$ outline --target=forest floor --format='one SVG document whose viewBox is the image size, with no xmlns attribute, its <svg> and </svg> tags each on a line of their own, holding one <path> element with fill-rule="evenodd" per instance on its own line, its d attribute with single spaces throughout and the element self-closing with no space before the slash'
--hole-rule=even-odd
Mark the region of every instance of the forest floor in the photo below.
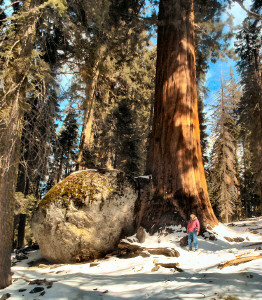
<svg viewBox="0 0 262 300">
<path fill-rule="evenodd" d="M 50 264 L 42 258 L 40 250 L 28 251 L 28 258 L 17 262 L 14 257 L 13 276 L 13 284 L 0 292 L 0 299 L 4 299 L 8 296 L 12 299 L 71 299 L 101 299 L 105 300 L 122 299 L 222 299 L 230 300 L 245 299 L 262 299 L 262 217 L 232 223 L 227 226 L 220 224 L 204 236 L 199 236 L 199 252 L 189 252 L 187 247 L 180 248 L 179 240 L 186 235 L 185 228 L 178 227 L 171 227 L 164 233 L 151 236 L 147 235 L 145 242 L 139 245 L 147 248 L 160 247 L 171 247 L 179 251 L 180 257 L 167 257 L 160 255 L 153 255 L 144 258 L 140 256 L 132 258 L 121 259 L 114 256 L 103 260 L 99 260 L 94 263 L 68 264 Z M 252 257 L 257 259 L 230 266 L 222 266 L 226 262 L 245 257 Z M 156 262 L 165 263 L 179 263 L 180 270 L 172 268 L 156 267 Z M 238 243 L 232 240 L 240 236 L 244 241 Z"/>
</svg>

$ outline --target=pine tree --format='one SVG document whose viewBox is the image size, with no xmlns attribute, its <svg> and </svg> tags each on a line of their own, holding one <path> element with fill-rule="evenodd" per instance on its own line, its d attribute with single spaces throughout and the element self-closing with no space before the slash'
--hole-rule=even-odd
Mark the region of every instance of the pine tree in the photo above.
<svg viewBox="0 0 262 300">
<path fill-rule="evenodd" d="M 78 114 L 75 107 L 74 108 L 71 103 L 69 106 L 65 108 L 66 115 L 59 130 L 56 131 L 52 137 L 51 143 L 52 153 L 48 160 L 48 173 L 47 180 L 44 181 L 42 186 L 41 193 L 44 194 L 50 190 L 55 184 L 66 177 L 75 170 L 76 164 L 78 146 L 79 132 L 78 118 Z"/>
<path fill-rule="evenodd" d="M 238 110 L 240 120 L 242 136 L 241 138 L 244 143 L 245 147 L 249 147 L 247 151 L 249 153 L 247 156 L 250 161 L 245 167 L 246 170 L 250 170 L 245 174 L 245 179 L 244 190 L 249 186 L 251 194 L 255 196 L 249 197 L 243 202 L 250 203 L 252 197 L 257 204 L 251 202 L 251 208 L 249 204 L 247 209 L 246 207 L 246 212 L 249 216 L 251 214 L 250 209 L 256 207 L 256 214 L 261 214 L 262 208 L 262 167 L 261 163 L 262 147 L 262 141 L 261 137 L 262 133 L 262 75 L 261 52 L 262 47 L 261 38 L 261 20 L 246 18 L 243 23 L 241 29 L 237 35 L 236 52 L 239 55 L 240 59 L 238 63 L 238 71 L 241 77 L 241 83 L 243 86 L 243 93 Z M 261 1 L 254 1 L 251 10 L 259 14 L 261 11 Z M 247 183 L 253 181 L 254 183 L 252 189 Z M 245 191 L 241 198 L 246 197 L 248 191 Z M 248 179 L 246 176 L 252 176 Z M 257 202 L 261 203 L 258 206 Z"/>
<path fill-rule="evenodd" d="M 2 21 L 1 27 L 0 44 L 1 55 L 0 66 L 1 77 L 0 90 L 1 103 L 0 104 L 0 156 L 1 160 L 0 171 L 0 232 L 1 236 L 0 253 L 0 289 L 8 286 L 11 282 L 11 261 L 10 256 L 12 245 L 13 218 L 14 206 L 14 197 L 20 152 L 20 149 L 24 112 L 30 109 L 26 100 L 28 95 L 39 95 L 39 91 L 32 78 L 46 80 L 50 78 L 47 65 L 41 60 L 41 53 L 34 49 L 36 33 L 36 26 L 40 16 L 48 6 L 58 11 L 65 8 L 63 2 L 50 0 L 42 4 L 26 0 L 21 3 L 21 6 L 14 5 L 14 11 L 13 16 L 9 17 Z"/>
<path fill-rule="evenodd" d="M 131 175 L 138 175 L 139 165 L 139 137 L 136 131 L 136 121 L 137 117 L 134 110 L 132 110 L 131 105 L 131 101 L 127 98 L 123 98 L 114 112 L 114 116 L 116 121 L 114 134 L 116 142 L 115 161 L 115 166 L 120 169 Z"/>
<path fill-rule="evenodd" d="M 203 159 L 204 167 L 208 164 L 208 157 L 207 153 L 208 147 L 208 134 L 206 133 L 207 125 L 206 113 L 204 111 L 204 101 L 207 96 L 207 89 L 204 84 L 205 83 L 199 83 L 198 86 L 198 112 L 199 116 L 200 132 L 200 138 L 201 150 Z"/>
<path fill-rule="evenodd" d="M 241 128 L 240 133 L 240 144 L 242 148 L 242 155 L 240 165 L 240 194 L 242 206 L 242 213 L 245 217 L 249 218 L 255 215 L 260 215 L 260 198 L 257 192 L 257 187 L 255 177 L 254 171 L 252 167 L 252 155 L 250 150 L 251 148 L 249 142 L 249 135 L 243 132 L 244 128 Z"/>
<path fill-rule="evenodd" d="M 58 134 L 58 152 L 57 156 L 59 156 L 58 166 L 57 183 L 61 179 L 69 175 L 75 167 L 76 154 L 76 150 L 78 139 L 78 132 L 77 115 L 74 108 L 70 107 L 68 111 L 62 126 Z"/>
<path fill-rule="evenodd" d="M 48 157 L 51 153 L 50 140 L 55 131 L 55 120 L 57 116 L 58 108 L 56 91 L 51 87 L 51 83 L 41 85 L 46 90 L 46 94 L 39 97 L 35 97 L 33 100 L 33 96 L 27 99 L 27 102 L 31 109 L 25 113 L 23 121 L 23 127 L 21 139 L 21 152 L 20 156 L 18 177 L 16 191 L 21 192 L 26 196 L 32 194 L 39 199 L 40 195 L 40 183 L 47 174 L 47 165 Z"/>
<path fill-rule="evenodd" d="M 238 179 L 238 169 L 237 164 L 238 160 L 237 153 L 238 127 L 236 122 L 235 108 L 240 99 L 240 87 L 236 80 L 233 77 L 233 73 L 231 69 L 231 77 L 229 81 L 225 82 L 221 73 L 221 85 L 217 100 L 218 104 L 214 108 L 214 112 L 212 116 L 214 120 L 214 142 L 210 161 L 211 167 L 211 194 L 213 198 L 212 201 L 217 208 L 220 214 L 220 218 L 227 223 L 229 222 L 236 211 L 238 212 L 241 210 L 239 206 L 239 192 L 238 188 L 239 184 Z"/>
<path fill-rule="evenodd" d="M 79 152 L 78 163 L 79 167 L 91 167 L 96 163 L 92 157 L 94 152 L 94 137 L 97 133 L 92 130 L 95 128 L 94 122 L 95 118 L 94 114 L 96 109 L 98 96 L 101 92 L 100 87 L 104 90 L 109 89 L 116 79 L 114 73 L 112 78 L 110 78 L 112 65 L 118 66 L 118 70 L 126 63 L 128 64 L 133 58 L 137 56 L 137 51 L 142 42 L 149 39 L 144 33 L 146 26 L 139 17 L 145 1 L 132 1 L 128 0 L 112 1 L 103 1 L 103 5 L 99 6 L 91 12 L 88 8 L 91 3 L 86 4 L 78 3 L 72 3 L 72 9 L 78 17 L 71 20 L 76 24 L 80 25 L 80 29 L 76 45 L 77 50 L 76 55 L 79 60 L 78 64 L 79 72 L 82 78 L 82 84 L 84 97 L 83 106 L 84 114 L 83 127 Z M 106 89 L 105 82 L 110 83 Z"/>
<path fill-rule="evenodd" d="M 136 175 L 144 173 L 145 163 L 147 152 L 146 151 L 150 126 L 150 114 L 152 99 L 154 88 L 155 64 L 155 47 L 147 48 L 146 44 L 142 48 L 138 50 L 139 55 L 128 62 L 120 65 L 114 60 L 108 62 L 106 75 L 102 76 L 97 87 L 96 102 L 93 125 L 93 146 L 89 148 L 89 152 L 86 158 L 90 157 L 89 162 L 89 166 L 95 168 L 116 168 L 121 169 L 125 165 L 124 170 L 128 173 L 134 174 L 134 169 Z M 125 140 L 136 145 L 133 153 L 135 157 L 131 163 L 131 153 L 126 152 L 128 156 L 126 160 L 121 153 L 123 148 L 121 145 Z M 129 124 L 126 128 L 124 117 L 121 112 L 122 108 L 127 110 L 127 113 L 133 117 L 128 120 Z M 130 161 L 129 166 L 134 166 L 128 171 L 125 164 L 121 162 L 125 161 Z M 127 133 L 120 139 L 121 131 L 129 130 L 130 136 Z M 120 122 L 121 126 L 116 125 Z"/>
<path fill-rule="evenodd" d="M 34 48 L 38 50 L 42 61 L 50 71 L 49 78 L 39 78 L 33 77 L 32 82 L 38 92 L 34 94 L 28 94 L 26 101 L 31 110 L 26 111 L 24 116 L 21 142 L 21 152 L 17 185 L 17 191 L 22 192 L 25 196 L 29 194 L 34 194 L 38 199 L 40 196 L 40 184 L 44 179 L 48 172 L 47 168 L 48 156 L 51 155 L 52 150 L 50 141 L 55 133 L 55 122 L 58 117 L 58 103 L 59 99 L 57 94 L 58 88 L 58 84 L 50 75 L 55 75 L 64 62 L 69 52 L 70 47 L 68 41 L 66 30 L 68 24 L 62 20 L 65 19 L 51 8 L 53 7 L 46 6 L 46 12 L 40 16 L 36 26 L 35 44 Z"/>
<path fill-rule="evenodd" d="M 203 157 L 204 166 L 207 166 L 208 162 L 207 148 L 208 146 L 206 128 L 207 128 L 206 119 L 204 111 L 204 101 L 207 96 L 208 90 L 205 85 L 206 81 L 206 75 L 209 68 L 209 62 L 215 63 L 218 59 L 227 55 L 231 57 L 232 55 L 229 46 L 230 41 L 233 36 L 233 29 L 232 16 L 228 16 L 226 20 L 222 21 L 221 15 L 227 9 L 227 3 L 218 1 L 196 0 L 198 1 L 194 1 L 195 19 L 195 37 L 196 69 L 198 104 L 198 108 L 200 128 L 200 137 L 201 149 Z"/>
</svg>

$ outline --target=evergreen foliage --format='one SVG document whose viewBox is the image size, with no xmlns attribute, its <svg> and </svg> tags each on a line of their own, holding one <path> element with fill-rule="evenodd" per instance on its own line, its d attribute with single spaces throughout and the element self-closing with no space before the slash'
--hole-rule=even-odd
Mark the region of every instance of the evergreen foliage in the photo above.
<svg viewBox="0 0 262 300">
<path fill-rule="evenodd" d="M 212 150 L 210 164 L 211 168 L 211 187 L 210 185 L 213 204 L 223 221 L 229 222 L 234 214 L 240 215 L 241 209 L 239 202 L 239 195 L 238 164 L 237 166 L 238 158 L 237 154 L 238 128 L 236 118 L 235 109 L 240 99 L 240 87 L 238 82 L 233 78 L 233 74 L 231 69 L 231 79 L 225 83 L 222 77 L 220 90 L 217 96 L 217 100 L 218 104 L 214 106 L 214 112 L 212 116 L 215 121 L 213 135 L 214 142 Z"/>
<path fill-rule="evenodd" d="M 262 67 L 261 59 L 262 51 L 262 36 L 261 34 L 262 24 L 261 20 L 246 18 L 243 23 L 240 30 L 237 35 L 237 42 L 235 43 L 236 51 L 240 59 L 238 62 L 238 71 L 241 77 L 241 83 L 243 86 L 243 94 L 238 108 L 239 122 L 241 126 L 241 138 L 243 150 L 243 159 L 242 166 L 243 171 L 242 178 L 242 200 L 246 207 L 244 210 L 247 216 L 262 214 L 262 166 L 261 162 L 262 150 Z M 254 1 L 251 10 L 259 14 L 262 8 L 261 1 Z"/>
<path fill-rule="evenodd" d="M 21 192 L 17 192 L 16 194 L 15 192 L 15 208 L 14 212 L 15 216 L 19 217 L 20 213 L 21 214 L 27 215 L 25 217 L 26 222 L 24 224 L 25 228 L 24 229 L 24 236 L 25 244 L 27 245 L 31 245 L 35 240 L 32 233 L 31 228 L 31 218 L 34 210 L 37 203 L 37 198 L 35 198 L 35 196 L 31 194 L 26 196 L 22 193 Z M 14 245 L 16 249 L 19 233 L 15 225 L 14 230 L 13 241 L 13 245 Z"/>
<path fill-rule="evenodd" d="M 94 130 L 94 142 L 90 154 L 93 163 L 91 167 L 114 168 L 123 169 L 128 173 L 137 175 L 144 173 L 147 151 L 148 137 L 150 129 L 150 115 L 154 88 L 155 64 L 155 47 L 150 49 L 143 48 L 138 56 L 121 67 L 111 62 L 110 75 L 101 85 L 97 87 L 97 91 L 95 116 L 93 126 Z"/>
<path fill-rule="evenodd" d="M 90 168 L 102 166 L 111 166 L 115 164 L 112 159 L 117 154 L 103 150 L 104 144 L 103 139 L 105 128 L 103 124 L 107 127 L 104 121 L 111 118 L 106 116 L 112 113 L 122 100 L 123 97 L 128 97 L 131 102 L 130 107 L 134 110 L 138 110 L 140 101 L 147 102 L 152 100 L 154 77 L 151 66 L 147 71 L 148 65 L 142 66 L 142 59 L 147 55 L 150 35 L 152 35 L 145 32 L 149 25 L 140 17 L 143 11 L 144 1 L 137 2 L 124 0 L 122 1 L 106 1 L 99 9 L 90 11 L 87 6 L 92 4 L 74 2 L 69 4 L 70 16 L 73 24 L 77 26 L 76 34 L 77 38 L 73 41 L 74 45 L 76 61 L 73 62 L 72 66 L 77 64 L 78 80 L 73 86 L 74 92 L 82 102 L 81 104 L 84 113 L 82 133 L 78 161 L 78 167 L 86 167 Z M 149 78 L 151 91 L 149 97 L 142 99 L 142 95 L 148 87 L 147 78 Z M 144 69 L 143 73 L 144 79 L 138 71 L 132 70 L 136 68 Z M 118 149 L 118 145 L 111 145 L 113 150 Z M 118 140 L 111 137 L 111 142 Z M 148 134 L 148 124 L 144 124 L 147 129 Z M 106 158 L 111 154 L 111 159 Z M 148 112 L 150 113 L 150 104 Z M 145 81 L 140 83 L 141 80 Z"/>
<path fill-rule="evenodd" d="M 49 67 L 42 58 L 39 49 L 35 46 L 37 27 L 40 16 L 50 9 L 57 12 L 60 16 L 65 10 L 64 2 L 57 0 L 51 0 L 41 3 L 34 1 L 27 0 L 25 1 L 11 3 L 12 12 L 10 17 L 7 12 L 8 7 L 1 7 L 0 50 L 0 96 L 1 100 L 0 105 L 0 175 L 0 227 L 6 230 L 1 233 L 0 258 L 1 262 L 0 289 L 11 283 L 11 264 L 10 255 L 12 244 L 13 218 L 14 206 L 14 195 L 17 178 L 18 164 L 19 160 L 24 114 L 31 109 L 31 103 L 26 100 L 30 99 L 43 98 L 45 95 L 45 84 L 51 80 Z"/>
<path fill-rule="evenodd" d="M 36 69 L 38 78 L 32 73 L 30 83 L 34 88 L 33 93 L 28 93 L 26 100 L 29 110 L 25 111 L 21 142 L 21 152 L 17 185 L 17 190 L 26 195 L 32 193 L 39 198 L 40 196 L 40 188 L 41 182 L 48 173 L 47 166 L 48 158 L 53 152 L 50 141 L 55 133 L 55 121 L 58 116 L 58 98 L 57 94 L 58 86 L 55 81 L 55 73 L 64 62 L 70 48 L 67 42 L 64 23 L 61 13 L 65 11 L 65 7 L 58 13 L 46 2 L 45 10 L 39 18 L 36 24 L 36 31 L 34 44 L 34 48 L 37 52 L 39 56 L 39 63 L 46 65 L 46 74 L 42 73 L 41 69 Z M 15 11 L 19 12 L 19 5 Z M 59 5 L 58 1 L 55 5 Z"/>
<path fill-rule="evenodd" d="M 210 61 L 214 64 L 220 58 L 226 56 L 232 56 L 232 51 L 229 47 L 230 40 L 233 36 L 232 16 L 229 15 L 225 21 L 221 21 L 221 16 L 227 7 L 225 2 L 214 0 L 210 1 L 204 0 L 194 1 L 195 17 L 195 38 L 196 70 L 198 93 L 198 110 L 200 127 L 201 147 L 204 165 L 207 166 L 208 160 L 207 150 L 208 146 L 206 128 L 207 128 L 204 110 L 204 101 L 207 96 L 208 90 L 205 85 L 206 81 L 206 77 L 209 67 L 208 65 Z"/>
<path fill-rule="evenodd" d="M 66 177 L 75 170 L 75 167 L 77 155 L 78 139 L 79 135 L 78 130 L 77 113 L 74 108 L 71 106 L 66 109 L 67 113 L 61 127 L 58 132 L 53 135 L 52 144 L 52 149 L 53 156 L 49 158 L 48 165 L 49 172 L 48 173 L 48 180 L 44 184 L 44 186 L 41 192 L 45 193 L 61 180 Z"/>
</svg>

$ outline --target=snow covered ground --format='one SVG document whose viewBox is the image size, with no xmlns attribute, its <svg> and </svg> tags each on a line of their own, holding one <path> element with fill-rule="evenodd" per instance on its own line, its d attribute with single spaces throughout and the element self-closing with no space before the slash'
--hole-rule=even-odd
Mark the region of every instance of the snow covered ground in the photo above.
<svg viewBox="0 0 262 300">
<path fill-rule="evenodd" d="M 180 248 L 179 241 L 185 234 L 185 228 L 178 227 L 169 227 L 168 232 L 151 236 L 147 235 L 146 240 L 141 246 L 149 248 L 158 247 L 173 247 L 181 253 L 179 257 L 167 257 L 160 255 L 153 255 L 144 258 L 140 256 L 134 258 L 122 259 L 113 256 L 108 259 L 98 261 L 92 264 L 88 263 L 71 265 L 67 264 L 59 265 L 49 264 L 43 260 L 39 250 L 28 252 L 28 259 L 17 262 L 13 269 L 13 284 L 0 292 L 0 297 L 11 295 L 10 299 L 71 299 L 101 299 L 105 300 L 124 299 L 220 299 L 234 300 L 239 299 L 262 299 L 262 217 L 234 223 L 227 226 L 220 224 L 209 233 L 216 239 L 211 241 L 208 234 L 204 237 L 199 236 L 199 252 L 189 252 L 187 248 Z M 227 261 L 242 257 L 261 255 L 261 258 L 237 265 L 220 269 L 219 265 Z M 183 271 L 179 272 L 174 269 L 160 267 L 157 271 L 153 271 L 156 260 L 163 263 L 177 262 Z M 232 238 L 240 237 L 244 238 L 244 242 L 229 242 L 225 237 Z"/>
</svg>

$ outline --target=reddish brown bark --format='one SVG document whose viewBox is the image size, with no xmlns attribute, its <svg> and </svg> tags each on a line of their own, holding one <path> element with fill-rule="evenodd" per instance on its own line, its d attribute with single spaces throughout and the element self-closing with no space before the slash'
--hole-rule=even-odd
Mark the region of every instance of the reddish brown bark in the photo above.
<svg viewBox="0 0 262 300">
<path fill-rule="evenodd" d="M 161 0 L 159 8 L 159 20 L 157 50 L 156 82 L 153 125 L 149 158 L 149 171 L 153 179 L 153 192 L 152 199 L 144 209 L 144 215 L 141 225 L 146 227 L 166 225 L 187 220 L 191 212 L 195 212 L 203 225 L 215 225 L 217 221 L 209 201 L 200 145 L 200 135 L 198 113 L 194 40 L 194 16 L 192 0 Z"/>
</svg>

